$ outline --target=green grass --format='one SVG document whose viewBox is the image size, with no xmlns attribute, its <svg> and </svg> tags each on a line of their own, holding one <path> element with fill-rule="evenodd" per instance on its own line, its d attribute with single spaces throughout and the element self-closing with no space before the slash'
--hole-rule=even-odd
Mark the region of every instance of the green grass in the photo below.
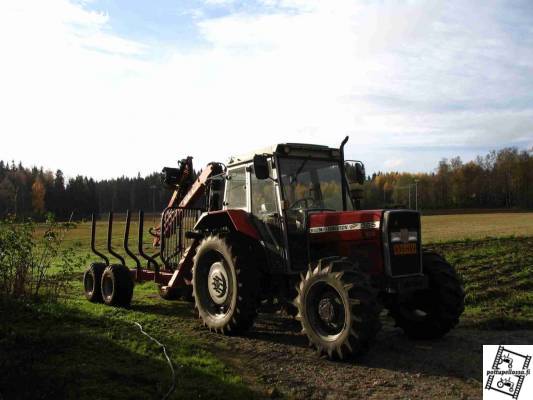
<svg viewBox="0 0 533 400">
<path fill-rule="evenodd" d="M 170 384 L 170 373 L 160 349 L 140 332 L 133 322 L 140 322 L 147 332 L 165 344 L 177 369 L 177 389 L 172 398 L 245 399 L 260 396 L 245 385 L 239 377 L 215 357 L 216 351 L 207 336 L 198 334 L 201 325 L 192 320 L 191 306 L 181 302 L 166 302 L 158 298 L 154 283 L 137 284 L 131 309 L 120 309 L 87 302 L 82 295 L 80 270 L 76 275 L 72 291 L 57 303 L 26 304 L 20 303 L 0 303 L 0 398 L 32 399 L 37 398 L 116 399 L 161 398 Z M 438 216 L 424 217 L 424 238 L 429 247 L 445 255 L 456 267 L 464 283 L 466 294 L 466 309 L 460 325 L 482 329 L 533 329 L 533 238 L 531 214 L 509 214 L 493 216 L 477 214 L 473 216 Z M 64 245 L 75 246 L 79 253 L 88 253 L 91 225 L 86 223 L 68 233 Z M 119 250 L 124 225 L 118 221 L 114 233 L 114 245 Z M 472 238 L 514 233 L 531 236 L 478 240 Z M 100 247 L 105 243 L 105 223 L 99 223 L 97 236 Z M 136 227 L 132 227 L 132 245 L 134 241 Z"/>
<path fill-rule="evenodd" d="M 435 244 L 427 246 L 444 255 L 453 266 L 454 265 L 463 280 L 466 294 L 466 310 L 462 320 L 464 324 L 484 329 L 533 329 L 533 237 L 509 237 L 503 238 L 486 239 L 481 241 L 469 240 Z"/>
<path fill-rule="evenodd" d="M 91 222 L 76 223 L 76 227 L 66 232 L 63 242 L 63 246 L 72 246 L 76 248 L 81 252 L 90 252 L 91 230 Z M 112 246 L 115 251 L 128 259 L 128 257 L 123 249 L 123 241 L 126 222 L 118 216 L 113 224 L 112 237 Z M 110 257 L 112 262 L 117 262 L 107 251 L 107 221 L 98 221 L 96 225 L 95 244 L 97 249 Z M 151 218 L 145 218 L 143 241 L 143 248 L 149 255 L 155 253 L 152 243 L 153 237 L 148 233 L 148 229 L 153 226 L 157 225 L 158 221 Z M 137 255 L 138 231 L 138 224 L 135 218 L 131 224 L 130 228 L 129 247 Z M 37 224 L 36 235 L 43 235 L 45 229 L 43 224 Z"/>
<path fill-rule="evenodd" d="M 73 293 L 64 302 L 35 304 L 11 303 L 0 304 L 0 395 L 7 399 L 65 398 L 80 399 L 149 399 L 162 398 L 170 386 L 170 370 L 162 355 L 161 349 L 142 334 L 133 323 L 138 321 L 147 332 L 165 344 L 176 369 L 177 388 L 171 399 L 190 399 L 194 398 L 215 399 L 241 399 L 256 398 L 255 394 L 244 385 L 239 377 L 229 370 L 208 350 L 206 344 L 191 335 L 191 322 L 191 309 L 188 304 L 177 302 L 165 302 L 153 296 L 156 291 L 153 282 L 136 286 L 134 300 L 130 309 L 113 308 L 87 302 L 81 295 L 81 285 L 77 284 Z"/>
</svg>

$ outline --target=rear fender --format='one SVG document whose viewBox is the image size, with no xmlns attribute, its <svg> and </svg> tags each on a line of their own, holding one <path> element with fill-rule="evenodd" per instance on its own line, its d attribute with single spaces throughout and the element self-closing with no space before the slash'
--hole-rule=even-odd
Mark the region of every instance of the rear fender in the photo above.
<svg viewBox="0 0 533 400">
<path fill-rule="evenodd" d="M 219 211 L 209 212 L 202 214 L 196 223 L 193 230 L 195 232 L 214 232 L 227 230 L 232 233 L 237 232 L 256 242 L 260 242 L 260 236 L 258 232 L 251 222 L 248 214 L 243 210 L 221 210 Z M 178 266 L 168 284 L 169 287 L 175 288 L 191 284 L 191 271 L 193 267 L 196 250 L 201 241 L 201 235 L 191 243 L 190 247 L 183 255 Z"/>
<path fill-rule="evenodd" d="M 260 236 L 254 225 L 253 225 L 247 212 L 243 210 L 221 210 L 217 211 L 204 213 L 197 222 L 194 228 L 195 231 L 218 231 L 226 228 L 231 232 L 237 232 L 257 241 L 261 240 Z"/>
</svg>

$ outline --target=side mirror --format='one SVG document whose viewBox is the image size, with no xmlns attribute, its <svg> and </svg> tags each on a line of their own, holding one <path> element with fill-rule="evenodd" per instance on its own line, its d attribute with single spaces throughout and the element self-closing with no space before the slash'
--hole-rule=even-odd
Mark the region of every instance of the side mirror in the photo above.
<svg viewBox="0 0 533 400">
<path fill-rule="evenodd" d="M 262 180 L 270 178 L 269 177 L 269 169 L 267 157 L 263 155 L 259 155 L 255 154 L 253 160 L 253 166 L 255 175 L 258 180 Z"/>
<path fill-rule="evenodd" d="M 347 179 L 349 183 L 353 183 L 364 184 L 366 178 L 366 174 L 364 166 L 362 162 L 358 161 L 345 161 L 345 170 Z"/>
</svg>

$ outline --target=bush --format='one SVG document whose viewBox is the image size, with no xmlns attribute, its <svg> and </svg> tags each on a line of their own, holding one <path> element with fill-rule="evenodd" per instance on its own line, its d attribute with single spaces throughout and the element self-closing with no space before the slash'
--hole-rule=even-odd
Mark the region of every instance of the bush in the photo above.
<svg viewBox="0 0 533 400">
<path fill-rule="evenodd" d="M 71 223 L 59 223 L 49 216 L 44 224 L 36 225 L 31 219 L 17 224 L 13 218 L 0 220 L 0 296 L 6 299 L 36 299 L 42 297 L 55 299 L 67 290 L 73 274 L 83 264 L 84 258 L 78 255 L 72 247 L 62 249 L 62 243 L 66 232 L 76 226 Z"/>
</svg>

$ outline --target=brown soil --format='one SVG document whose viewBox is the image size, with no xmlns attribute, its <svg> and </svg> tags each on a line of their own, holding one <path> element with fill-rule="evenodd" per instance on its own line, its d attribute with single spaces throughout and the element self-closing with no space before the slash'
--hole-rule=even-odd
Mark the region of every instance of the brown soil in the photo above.
<svg viewBox="0 0 533 400">
<path fill-rule="evenodd" d="M 533 331 L 483 331 L 458 327 L 442 339 L 431 341 L 411 341 L 385 317 L 382 321 L 384 325 L 373 348 L 365 355 L 345 362 L 334 362 L 319 357 L 308 345 L 306 337 L 300 333 L 299 323 L 292 319 L 275 314 L 260 314 L 252 330 L 243 337 L 228 337 L 208 332 L 199 326 L 194 328 L 195 333 L 214 345 L 208 348 L 239 373 L 248 384 L 264 397 L 282 397 L 298 399 L 480 399 L 482 395 L 482 344 L 526 344 L 533 336 Z"/>
</svg>

